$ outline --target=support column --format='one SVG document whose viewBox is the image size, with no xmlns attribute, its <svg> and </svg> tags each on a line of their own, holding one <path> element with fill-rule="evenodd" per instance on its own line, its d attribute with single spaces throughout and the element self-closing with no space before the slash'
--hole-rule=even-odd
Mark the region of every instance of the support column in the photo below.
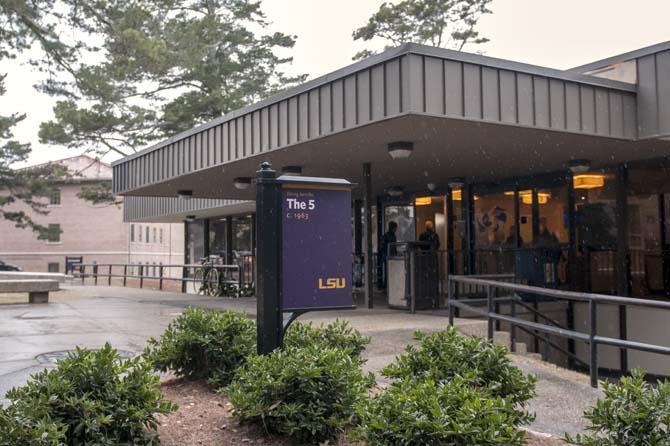
<svg viewBox="0 0 670 446">
<path fill-rule="evenodd" d="M 475 274 L 474 229 L 474 196 L 472 190 L 472 186 L 469 184 L 464 184 L 461 193 L 461 198 L 462 212 L 465 223 L 465 232 L 464 261 L 464 274 L 467 275 Z"/>
<path fill-rule="evenodd" d="M 628 172 L 625 165 L 621 165 L 617 167 L 616 178 L 616 210 L 615 214 L 616 218 L 617 236 L 616 266 L 617 278 L 617 294 L 620 296 L 630 296 L 630 272 L 628 242 L 628 217 L 627 194 Z M 619 315 L 619 335 L 620 339 L 627 339 L 627 321 L 626 306 L 620 304 L 618 313 Z M 625 373 L 628 369 L 628 357 L 626 349 L 621 348 L 620 353 L 621 370 Z"/>
<path fill-rule="evenodd" d="M 575 196 L 573 175 L 571 172 L 567 174 L 567 183 L 568 237 L 568 250 L 567 255 L 566 274 L 568 282 L 568 286 L 571 291 L 577 291 L 577 243 L 576 230 L 575 207 Z M 566 314 L 567 326 L 568 330 L 574 330 L 575 326 L 574 321 L 574 301 L 569 300 L 567 304 Z M 575 341 L 569 338 L 567 342 L 568 351 L 572 354 L 576 353 Z M 569 367 L 573 368 L 575 364 L 571 356 L 568 360 Z"/>
<path fill-rule="evenodd" d="M 363 163 L 363 170 L 364 209 L 363 212 L 365 240 L 364 250 L 365 268 L 365 281 L 364 285 L 365 291 L 365 303 L 367 308 L 373 308 L 373 263 L 372 240 L 372 202 L 373 198 L 372 191 L 371 163 Z"/>
<path fill-rule="evenodd" d="M 362 214 L 363 200 L 355 200 L 353 204 L 354 208 L 353 210 L 354 228 L 354 255 L 358 257 L 362 256 L 363 250 L 363 225 Z"/>
<path fill-rule="evenodd" d="M 229 216 L 226 219 L 226 235 L 225 233 L 226 241 L 226 255 L 225 264 L 233 264 L 233 227 L 232 229 L 233 221 L 233 217 Z"/>
<path fill-rule="evenodd" d="M 447 219 L 447 255 L 448 269 L 447 271 L 449 275 L 455 274 L 456 261 L 454 247 L 454 210 L 451 187 L 449 188 L 446 195 Z"/>
</svg>

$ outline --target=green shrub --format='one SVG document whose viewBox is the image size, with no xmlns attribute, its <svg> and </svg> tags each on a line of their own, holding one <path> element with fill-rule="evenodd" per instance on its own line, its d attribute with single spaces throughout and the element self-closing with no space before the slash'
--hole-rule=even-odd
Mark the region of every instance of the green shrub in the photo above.
<svg viewBox="0 0 670 446">
<path fill-rule="evenodd" d="M 528 422 L 529 418 L 520 418 L 512 402 L 503 398 L 491 396 L 472 387 L 466 379 L 455 377 L 449 381 L 438 384 L 431 380 L 408 380 L 397 383 L 371 399 L 358 410 L 360 423 L 354 434 L 368 445 L 393 446 L 410 446 L 441 445 L 460 446 L 483 445 L 523 445 L 524 433 L 517 428 L 520 424 Z"/>
<path fill-rule="evenodd" d="M 604 399 L 599 400 L 593 408 L 585 412 L 584 416 L 591 424 L 586 428 L 593 433 L 588 435 L 566 436 L 568 443 L 584 446 L 670 446 L 670 382 L 666 380 L 653 386 L 645 381 L 644 372 L 635 369 L 630 377 L 623 377 L 618 384 L 603 382 Z"/>
<path fill-rule="evenodd" d="M 158 340 L 151 338 L 148 342 L 149 346 L 144 355 L 152 361 L 156 369 L 163 372 L 172 371 L 178 376 L 190 379 L 208 379 L 212 386 L 225 386 L 231 381 L 237 368 L 244 364 L 248 356 L 255 354 L 256 348 L 256 333 L 255 322 L 242 313 L 231 311 L 220 312 L 211 310 L 189 308 L 172 322 Z"/>
<path fill-rule="evenodd" d="M 303 348 L 288 347 L 284 350 L 278 350 L 268 355 L 250 358 L 247 364 L 238 371 L 238 375 L 228 388 L 226 392 L 234 408 L 234 412 L 242 421 L 255 423 L 264 427 L 267 432 L 285 435 L 300 443 L 315 444 L 333 438 L 350 424 L 356 405 L 367 395 L 367 391 L 373 383 L 373 376 L 365 376 L 361 371 L 361 361 L 344 350 L 317 345 Z"/>
<path fill-rule="evenodd" d="M 159 380 L 143 357 L 122 361 L 116 351 L 107 343 L 100 351 L 78 349 L 64 360 L 58 361 L 55 369 L 34 374 L 25 386 L 10 390 L 6 395 L 11 404 L 7 407 L 0 407 L 0 445 L 5 446 L 96 444 L 101 445 L 135 444 L 156 445 L 159 441 L 155 433 L 157 426 L 155 414 L 166 414 L 175 410 L 176 406 L 163 398 L 158 388 Z"/>
<path fill-rule="evenodd" d="M 535 376 L 525 375 L 517 368 L 512 365 L 505 348 L 497 346 L 481 338 L 468 338 L 459 334 L 455 328 L 450 327 L 446 330 L 430 334 L 416 332 L 416 338 L 422 342 L 418 347 L 408 346 L 403 354 L 397 357 L 395 362 L 382 370 L 383 376 L 401 381 L 408 379 L 429 380 L 437 382 L 447 381 L 458 375 L 467 380 L 476 388 L 485 389 L 491 396 L 498 396 L 508 399 L 513 403 L 522 405 L 535 395 Z"/>
<path fill-rule="evenodd" d="M 346 350 L 352 355 L 359 358 L 366 346 L 370 342 L 370 338 L 361 334 L 356 330 L 350 327 L 347 321 L 337 320 L 327 325 L 322 324 L 318 327 L 314 327 L 311 322 L 306 324 L 296 321 L 291 324 L 284 337 L 284 344 L 288 347 L 296 347 L 301 348 L 318 345 Z"/>
</svg>

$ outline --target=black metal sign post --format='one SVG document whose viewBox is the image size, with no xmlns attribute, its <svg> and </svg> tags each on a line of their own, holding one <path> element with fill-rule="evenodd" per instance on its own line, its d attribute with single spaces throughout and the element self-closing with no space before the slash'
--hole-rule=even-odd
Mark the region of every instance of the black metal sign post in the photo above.
<svg viewBox="0 0 670 446">
<path fill-rule="evenodd" d="M 267 354 L 282 346 L 283 332 L 294 319 L 308 311 L 346 309 L 354 309 L 351 290 L 352 272 L 351 182 L 339 179 L 284 176 L 277 178 L 269 163 L 265 162 L 257 173 L 256 180 L 257 288 L 257 349 L 259 354 Z M 284 312 L 288 318 L 283 320 Z"/>
<path fill-rule="evenodd" d="M 280 289 L 279 285 L 280 261 L 280 243 L 279 196 L 276 186 L 276 176 L 269 163 L 265 162 L 257 173 L 256 188 L 257 279 L 256 293 L 257 297 L 257 348 L 258 354 L 267 354 L 281 346 L 282 338 L 282 317 L 280 309 Z"/>
</svg>

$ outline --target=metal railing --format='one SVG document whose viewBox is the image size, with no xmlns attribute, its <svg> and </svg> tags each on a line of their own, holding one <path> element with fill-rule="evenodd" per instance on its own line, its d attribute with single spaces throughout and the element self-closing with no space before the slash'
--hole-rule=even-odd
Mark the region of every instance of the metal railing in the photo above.
<svg viewBox="0 0 670 446">
<path fill-rule="evenodd" d="M 75 264 L 71 272 L 74 279 L 80 279 L 83 285 L 87 278 L 94 280 L 94 285 L 98 285 L 100 279 L 107 282 L 108 287 L 112 285 L 112 279 L 121 279 L 124 287 L 128 285 L 128 279 L 139 279 L 139 287 L 143 289 L 146 280 L 158 281 L 159 290 L 163 290 L 165 281 L 181 282 L 181 292 L 186 292 L 186 285 L 200 280 L 193 276 L 198 269 L 217 269 L 221 273 L 224 283 L 235 283 L 241 289 L 248 283 L 253 283 L 245 281 L 246 274 L 243 266 L 237 265 L 199 264 L 164 264 L 154 265 L 111 263 L 93 263 L 89 264 Z M 178 269 L 180 277 L 165 273 L 172 269 Z"/>
<path fill-rule="evenodd" d="M 511 346 L 516 343 L 516 327 L 541 333 L 584 342 L 589 345 L 589 367 L 591 386 L 598 387 L 598 358 L 597 345 L 604 345 L 659 354 L 670 355 L 670 347 L 660 345 L 603 336 L 597 334 L 597 313 L 598 305 L 608 305 L 631 306 L 670 310 L 670 302 L 558 290 L 466 276 L 449 276 L 448 297 L 449 325 L 453 325 L 456 309 L 464 309 L 487 319 L 487 337 L 493 340 L 495 321 L 510 323 Z M 588 303 L 588 333 L 549 324 L 527 320 L 516 317 L 516 305 L 520 294 L 527 296 L 537 296 L 566 301 Z M 486 297 L 482 299 L 469 299 L 461 302 L 457 292 L 459 284 L 467 284 L 482 287 L 486 290 Z M 504 315 L 496 310 L 496 303 L 508 302 L 511 306 L 511 315 Z M 483 301 L 487 304 L 485 310 L 472 305 L 478 301 Z M 508 292 L 511 296 L 497 297 L 500 290 Z"/>
</svg>

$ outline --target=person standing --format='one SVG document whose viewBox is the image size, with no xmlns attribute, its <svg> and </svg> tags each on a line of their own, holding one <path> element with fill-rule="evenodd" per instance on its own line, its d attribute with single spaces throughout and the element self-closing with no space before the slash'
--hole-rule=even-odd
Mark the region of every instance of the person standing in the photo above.
<svg viewBox="0 0 670 446">
<path fill-rule="evenodd" d="M 398 248 L 393 244 L 397 242 L 396 233 L 398 226 L 396 222 L 390 220 L 386 233 L 384 233 L 381 239 L 381 244 L 379 252 L 379 260 L 382 267 L 381 270 L 382 273 L 378 281 L 378 287 L 381 289 L 386 289 L 388 280 L 387 273 L 387 260 L 388 256 L 396 255 Z"/>
<path fill-rule="evenodd" d="M 440 246 L 440 242 L 439 237 L 435 231 L 434 228 L 433 222 L 427 219 L 424 224 L 425 230 L 421 233 L 418 241 L 428 243 L 428 245 L 421 248 L 425 250 L 429 250 L 438 251 Z"/>
</svg>

